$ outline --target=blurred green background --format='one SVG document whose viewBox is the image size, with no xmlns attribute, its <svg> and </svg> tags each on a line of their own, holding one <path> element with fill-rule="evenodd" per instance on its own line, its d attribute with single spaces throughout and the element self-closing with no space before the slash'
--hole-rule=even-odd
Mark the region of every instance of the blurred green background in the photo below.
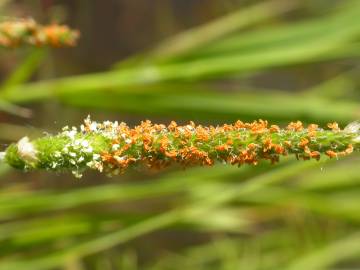
<svg viewBox="0 0 360 270">
<path fill-rule="evenodd" d="M 117 0 L 99 1 L 72 0 L 12 1 L 1 0 L 0 7 L 1 20 L 11 17 L 32 17 L 42 24 L 57 21 L 79 29 L 82 34 L 78 47 L 69 49 L 45 49 L 23 48 L 14 50 L 0 49 L 0 149 L 26 135 L 35 138 L 46 132 L 55 132 L 65 125 L 78 125 L 89 113 L 94 120 L 119 120 L 134 125 L 145 119 L 165 123 L 174 120 L 182 124 L 191 120 L 201 124 L 224 124 L 238 119 L 250 121 L 261 118 L 280 125 L 293 120 L 324 125 L 335 120 L 343 126 L 360 118 L 359 70 L 360 42 L 360 0 L 273 0 L 269 1 L 239 0 Z M 0 270 L 62 269 L 66 270 L 159 269 L 360 269 L 360 193 L 359 156 L 356 152 L 350 158 L 304 162 L 285 157 L 278 165 L 263 164 L 238 168 L 219 164 L 213 168 L 169 169 L 162 171 L 129 171 L 123 175 L 109 179 L 97 173 L 87 173 L 80 181 L 69 175 L 39 172 L 21 173 L 0 165 Z"/>
</svg>

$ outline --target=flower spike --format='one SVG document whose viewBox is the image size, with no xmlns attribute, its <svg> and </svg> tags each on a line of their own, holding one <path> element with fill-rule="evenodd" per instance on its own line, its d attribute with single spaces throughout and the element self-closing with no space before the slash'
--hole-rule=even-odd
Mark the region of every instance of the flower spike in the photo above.
<svg viewBox="0 0 360 270">
<path fill-rule="evenodd" d="M 79 37 L 79 31 L 70 29 L 70 28 L 64 25 L 53 24 L 45 26 L 37 24 L 33 19 L 16 19 L 7 21 L 0 22 L 0 47 L 14 48 L 23 45 L 31 45 L 39 47 L 45 46 L 60 47 L 70 47 L 75 45 Z"/>
<path fill-rule="evenodd" d="M 196 125 L 192 122 L 186 125 L 180 126 L 173 121 L 167 126 L 160 124 L 153 124 L 147 120 L 132 129 L 124 123 L 106 121 L 102 123 L 92 122 L 88 116 L 79 129 L 66 127 L 58 134 L 54 136 L 50 135 L 31 141 L 26 137 L 22 139 L 16 144 L 10 145 L 0 157 L 7 163 L 15 168 L 26 170 L 43 169 L 51 171 L 71 171 L 79 178 L 85 169 L 93 169 L 112 175 L 116 175 L 125 171 L 130 167 L 135 167 L 141 165 L 151 168 L 161 169 L 172 164 L 179 164 L 185 167 L 197 165 L 211 166 L 217 162 L 221 162 L 233 165 L 249 164 L 254 165 L 263 160 L 268 160 L 272 163 L 279 162 L 281 156 L 294 155 L 299 159 L 307 160 L 312 159 L 318 160 L 323 156 L 335 158 L 347 155 L 360 148 L 359 135 L 360 124 L 352 124 L 341 131 L 337 123 L 328 123 L 328 129 L 323 129 L 314 124 L 304 127 L 300 121 L 292 122 L 284 129 L 276 125 L 269 125 L 267 121 L 260 120 L 249 123 L 238 121 L 233 124 L 225 124 L 221 126 L 206 126 Z"/>
</svg>

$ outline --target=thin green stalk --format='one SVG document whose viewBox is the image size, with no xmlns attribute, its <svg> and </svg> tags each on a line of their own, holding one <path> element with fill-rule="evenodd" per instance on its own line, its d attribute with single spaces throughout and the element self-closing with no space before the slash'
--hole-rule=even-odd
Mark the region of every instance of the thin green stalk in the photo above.
<svg viewBox="0 0 360 270">
<path fill-rule="evenodd" d="M 301 36 L 291 38 L 295 40 L 289 45 L 282 40 L 290 33 L 296 33 L 297 28 L 284 30 L 277 35 L 277 39 L 273 40 L 271 31 L 262 43 L 266 45 L 257 44 L 259 38 L 246 37 L 251 41 L 248 45 L 252 50 L 239 48 L 230 54 L 220 50 L 215 57 L 209 57 L 195 56 L 185 61 L 175 62 L 170 61 L 162 64 L 157 64 L 153 62 L 147 62 L 120 70 L 104 72 L 87 75 L 82 75 L 13 87 L 9 93 L 0 93 L 0 98 L 12 102 L 30 102 L 44 99 L 61 97 L 74 94 L 76 92 L 81 94 L 108 90 L 120 92 L 129 92 L 128 87 L 137 87 L 142 88 L 149 84 L 173 81 L 190 81 L 207 79 L 214 77 L 218 78 L 231 75 L 248 73 L 276 66 L 291 65 L 299 63 L 329 60 L 346 57 L 341 49 L 346 49 L 359 34 L 360 29 L 357 23 L 358 13 L 357 3 L 353 0 L 351 5 L 345 7 L 347 8 L 333 15 L 318 19 L 315 23 L 319 28 L 326 26 L 329 20 L 334 22 L 334 27 L 327 28 L 319 34 L 311 35 L 305 41 Z M 301 34 L 308 37 L 309 33 L 306 32 Z M 307 29 L 312 34 L 311 25 Z M 270 47 L 266 43 L 272 44 Z"/>
<path fill-rule="evenodd" d="M 44 257 L 23 260 L 19 259 L 15 261 L 5 261 L 0 265 L 6 269 L 11 270 L 22 270 L 20 269 L 33 270 L 49 269 L 64 265 L 67 261 L 81 258 L 104 250 L 126 242 L 145 234 L 168 227 L 184 220 L 191 220 L 191 218 L 200 214 L 207 213 L 213 209 L 222 205 L 240 196 L 254 192 L 266 186 L 281 182 L 304 171 L 305 168 L 310 168 L 317 166 L 316 162 L 309 162 L 307 163 L 295 163 L 289 166 L 285 170 L 282 168 L 259 176 L 247 182 L 239 184 L 236 188 L 230 187 L 221 191 L 217 191 L 212 194 L 208 194 L 206 198 L 195 201 L 190 204 L 171 211 L 148 219 L 140 222 L 127 228 L 121 229 L 115 232 L 69 247 L 62 251 L 56 251 Z"/>
<path fill-rule="evenodd" d="M 4 81 L 0 87 L 0 91 L 4 91 L 5 92 L 15 86 L 25 82 L 30 78 L 38 67 L 42 62 L 47 54 L 47 51 L 43 49 L 39 49 L 37 48 L 32 50 L 24 61 L 17 67 L 13 73 L 11 73 L 9 77 Z"/>
<path fill-rule="evenodd" d="M 149 59 L 166 59 L 184 54 L 203 46 L 250 25 L 254 25 L 257 23 L 284 13 L 299 5 L 299 1 L 292 1 L 275 0 L 271 1 L 266 1 L 231 13 L 209 23 L 189 30 L 181 33 L 163 42 L 149 53 Z"/>
<path fill-rule="evenodd" d="M 293 270 L 314 269 L 329 269 L 329 267 L 343 260 L 352 258 L 357 257 L 360 253 L 360 233 L 353 233 L 353 234 L 337 241 L 317 250 L 305 255 L 294 261 L 287 267 L 283 269 Z"/>
</svg>

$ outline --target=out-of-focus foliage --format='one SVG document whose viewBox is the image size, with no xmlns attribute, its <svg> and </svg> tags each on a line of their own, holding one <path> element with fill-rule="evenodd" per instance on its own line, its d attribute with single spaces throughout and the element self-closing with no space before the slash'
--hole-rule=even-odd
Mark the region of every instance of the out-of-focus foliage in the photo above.
<svg viewBox="0 0 360 270">
<path fill-rule="evenodd" d="M 153 269 L 319 269 L 360 267 L 360 237 L 359 233 L 360 177 L 357 170 L 360 159 L 355 152 L 355 156 L 337 161 L 303 162 L 285 159 L 278 165 L 263 164 L 238 168 L 219 165 L 212 168 L 172 169 L 162 172 L 133 171 L 109 180 L 88 173 L 80 182 L 70 176 L 36 173 L 22 174 L 10 171 L 8 167 L 0 167 L 0 269 Z M 233 121 L 237 119 L 250 120 L 261 118 L 280 124 L 291 119 L 324 124 L 333 120 L 345 124 L 360 117 L 358 86 L 360 22 L 360 1 L 286 1 L 251 1 L 246 5 L 239 1 L 233 1 L 233 8 L 225 14 L 167 38 L 151 49 L 144 49 L 125 59 L 113 59 L 112 69 L 79 75 L 78 66 L 82 63 L 63 60 L 79 53 L 91 42 L 84 26 L 79 48 L 66 53 L 41 50 L 0 51 L 2 74 L 6 68 L 6 63 L 18 60 L 16 68 L 4 75 L 0 93 L 0 139 L 5 143 L 17 140 L 26 134 L 35 139 L 44 130 L 49 132 L 67 124 L 76 124 L 89 113 L 101 121 L 107 118 L 132 122 L 144 119 L 185 122 L 191 120 L 214 124 Z M 4 13 L 9 14 L 27 6 L 8 3 L 1 6 Z M 164 1 L 159 18 L 172 17 L 167 7 L 171 1 Z M 95 54 L 86 57 L 99 59 L 108 52 L 99 47 Z M 95 2 L 85 4 L 76 15 L 80 18 Z M 42 7 L 28 6 L 34 12 Z M 211 4 L 201 8 L 210 12 Z M 174 1 L 174 6 L 185 1 Z M 59 6 L 66 8 L 66 1 Z"/>
</svg>

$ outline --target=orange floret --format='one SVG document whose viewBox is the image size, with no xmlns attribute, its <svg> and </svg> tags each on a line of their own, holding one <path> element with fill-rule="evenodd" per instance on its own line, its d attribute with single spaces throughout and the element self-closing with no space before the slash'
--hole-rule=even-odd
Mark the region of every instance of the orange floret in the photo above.
<svg viewBox="0 0 360 270">
<path fill-rule="evenodd" d="M 318 160 L 320 159 L 320 152 L 316 151 L 311 151 L 309 154 L 310 157 L 315 159 Z"/>
<path fill-rule="evenodd" d="M 301 121 L 296 121 L 298 122 L 291 122 L 287 127 L 288 130 L 295 131 L 299 131 L 303 130 L 303 125 Z"/>
<path fill-rule="evenodd" d="M 172 150 L 170 151 L 166 151 L 165 154 L 166 156 L 172 158 L 176 158 L 177 156 L 177 151 L 176 150 Z"/>
<path fill-rule="evenodd" d="M 310 124 L 307 129 L 308 129 L 308 136 L 311 137 L 315 137 L 317 133 L 318 127 L 318 125 L 314 124 Z"/>
<path fill-rule="evenodd" d="M 331 130 L 332 128 L 332 131 L 336 132 L 340 131 L 340 129 L 338 125 L 338 123 L 334 122 L 332 123 L 328 123 L 327 125 Z"/>
<path fill-rule="evenodd" d="M 246 125 L 241 121 L 239 120 L 235 122 L 234 127 L 237 129 L 246 128 Z"/>
<path fill-rule="evenodd" d="M 248 149 L 253 150 L 257 148 L 259 146 L 254 143 L 250 143 L 248 146 Z"/>
<path fill-rule="evenodd" d="M 266 138 L 263 142 L 263 152 L 267 152 L 271 150 L 273 146 L 271 138 Z"/>
<path fill-rule="evenodd" d="M 230 146 L 226 144 L 221 144 L 223 145 L 219 145 L 214 148 L 218 151 L 227 151 L 230 147 Z"/>
<path fill-rule="evenodd" d="M 326 153 L 326 155 L 330 157 L 331 158 L 337 157 L 337 153 L 331 150 L 327 150 Z"/>
<path fill-rule="evenodd" d="M 303 148 L 309 144 L 309 140 L 306 138 L 301 138 L 301 140 L 299 144 L 298 145 Z"/>
<path fill-rule="evenodd" d="M 279 126 L 275 125 L 271 125 L 270 129 L 269 130 L 270 132 L 275 133 L 280 131 L 280 130 Z"/>
<path fill-rule="evenodd" d="M 171 131 L 175 131 L 176 130 L 178 125 L 177 124 L 175 121 L 171 121 L 169 125 L 168 124 L 168 129 Z"/>
<path fill-rule="evenodd" d="M 279 154 L 284 154 L 285 152 L 285 150 L 283 146 L 276 144 L 275 143 L 274 148 L 276 153 Z"/>
</svg>

